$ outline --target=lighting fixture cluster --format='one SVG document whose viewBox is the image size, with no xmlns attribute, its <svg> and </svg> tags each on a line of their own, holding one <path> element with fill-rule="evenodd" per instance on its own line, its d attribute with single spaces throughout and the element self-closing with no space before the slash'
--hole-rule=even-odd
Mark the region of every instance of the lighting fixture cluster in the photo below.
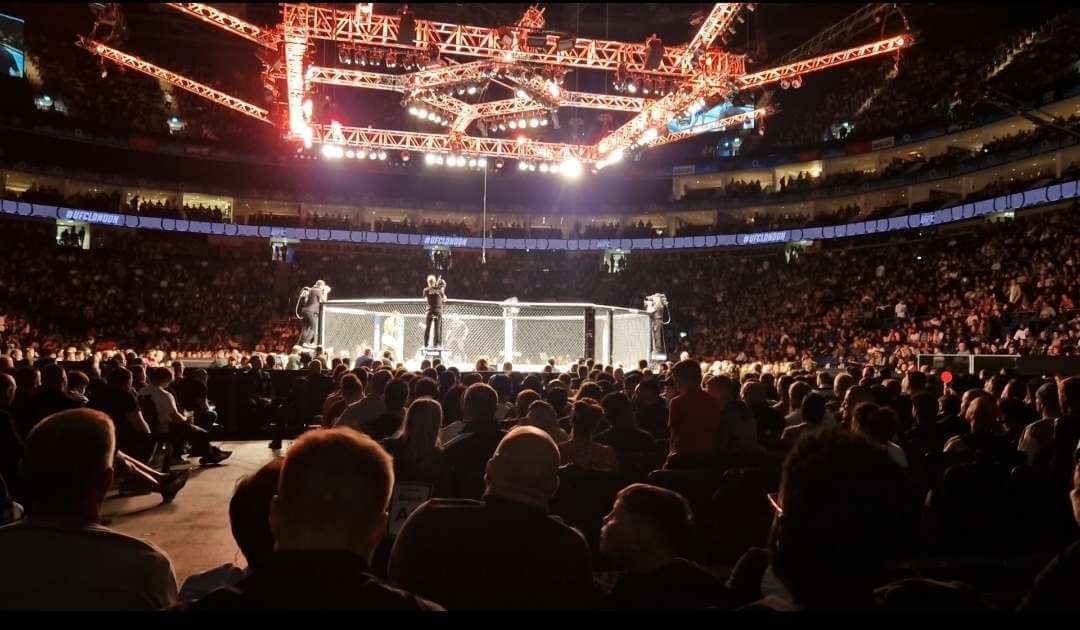
<svg viewBox="0 0 1080 630">
<path fill-rule="evenodd" d="M 333 144 L 324 144 L 321 149 L 320 152 L 323 157 L 329 159 L 344 159 L 342 158 L 361 160 L 366 159 L 371 160 L 386 161 L 388 157 L 386 151 L 379 149 L 369 149 L 371 150 L 347 148 L 341 145 Z"/>
<path fill-rule="evenodd" d="M 550 125 L 550 114 L 546 112 L 534 112 L 530 114 L 511 115 L 493 118 L 479 123 L 485 126 L 488 133 L 498 132 L 505 133 L 513 133 L 521 131 L 538 130 Z"/>
<path fill-rule="evenodd" d="M 518 170 L 524 172 L 534 172 L 538 171 L 544 174 L 557 174 L 569 178 L 577 178 L 582 172 L 582 165 L 578 160 L 571 158 L 559 163 L 541 162 L 537 163 L 525 161 L 518 161 Z"/>
<path fill-rule="evenodd" d="M 424 163 L 429 166 L 444 166 L 452 168 L 468 168 L 476 170 L 483 170 L 487 168 L 489 162 L 486 157 L 480 157 L 446 153 L 426 153 L 424 157 Z M 499 168 L 502 164 L 496 164 Z"/>
<path fill-rule="evenodd" d="M 446 96 L 452 96 L 460 98 L 465 98 L 483 94 L 487 87 L 490 80 L 485 78 L 479 78 L 441 86 L 435 91 Z"/>
<path fill-rule="evenodd" d="M 675 81 L 656 76 L 635 74 L 626 70 L 625 66 L 622 66 L 616 71 L 612 85 L 616 92 L 648 98 L 658 98 L 675 93 L 677 85 Z"/>
<path fill-rule="evenodd" d="M 649 142 L 655 139 L 659 136 L 659 130 L 655 127 L 651 127 L 643 132 L 635 141 L 630 144 L 629 149 L 632 150 L 642 147 L 647 146 Z"/>
<path fill-rule="evenodd" d="M 337 46 L 338 60 L 342 65 L 364 68 L 375 68 L 398 69 L 405 71 L 417 70 L 427 65 L 427 58 L 423 53 L 419 54 L 411 52 L 407 53 L 393 50 L 387 50 L 356 45 L 348 43 L 342 43 Z"/>
<path fill-rule="evenodd" d="M 422 104 L 410 104 L 407 111 L 412 116 L 422 121 L 449 127 L 453 121 L 444 113 L 428 105 Z"/>
<path fill-rule="evenodd" d="M 801 76 L 796 76 L 789 80 L 785 78 L 780 81 L 780 87 L 785 90 L 790 88 L 793 89 L 797 89 L 801 88 L 803 84 L 803 80 Z"/>
</svg>

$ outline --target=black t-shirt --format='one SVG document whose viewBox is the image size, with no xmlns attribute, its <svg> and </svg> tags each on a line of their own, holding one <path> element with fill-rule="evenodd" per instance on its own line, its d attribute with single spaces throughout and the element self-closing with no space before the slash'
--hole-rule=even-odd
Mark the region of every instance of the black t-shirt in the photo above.
<svg viewBox="0 0 1080 630">
<path fill-rule="evenodd" d="M 94 394 L 89 403 L 90 407 L 106 413 L 113 421 L 118 439 L 136 432 L 127 419 L 127 414 L 141 410 L 133 392 L 110 384 Z"/>
<path fill-rule="evenodd" d="M 429 309 L 434 310 L 439 310 L 442 308 L 445 297 L 443 289 L 438 287 L 435 288 L 429 287 L 424 288 L 424 296 L 427 301 Z"/>
<path fill-rule="evenodd" d="M 177 388 L 178 392 L 177 401 L 178 407 L 183 411 L 193 411 L 198 409 L 201 400 L 207 399 L 208 395 L 207 385 L 195 379 L 184 378 L 178 384 Z"/>
<path fill-rule="evenodd" d="M 1020 605 L 1020 611 L 1080 611 L 1080 601 L 1077 597 L 1077 586 L 1080 582 L 1080 541 L 1074 543 L 1049 563 L 1037 577 L 1031 590 Z"/>
<path fill-rule="evenodd" d="M 26 423 L 24 437 L 29 434 L 30 429 L 46 417 L 52 414 L 67 410 L 83 407 L 82 403 L 68 396 L 65 392 L 43 388 L 38 390 L 29 400 L 29 422 Z M 20 421 L 26 420 L 19 417 Z"/>
<path fill-rule="evenodd" d="M 720 604 L 723 599 L 723 589 L 717 578 L 699 565 L 681 558 L 676 558 L 670 563 L 650 573 L 641 575 L 628 574 L 619 579 L 608 599 L 609 606 L 618 609 L 700 609 Z"/>
</svg>

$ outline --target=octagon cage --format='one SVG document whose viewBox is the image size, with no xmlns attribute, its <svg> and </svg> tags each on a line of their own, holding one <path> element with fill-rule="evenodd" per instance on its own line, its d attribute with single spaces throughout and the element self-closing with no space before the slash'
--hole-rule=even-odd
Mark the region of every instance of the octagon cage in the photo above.
<svg viewBox="0 0 1080 630">
<path fill-rule="evenodd" d="M 641 359 L 649 359 L 651 350 L 650 321 L 647 313 L 636 309 L 580 303 L 526 303 L 512 298 L 503 302 L 448 299 L 442 309 L 443 326 L 442 362 L 464 371 L 475 369 L 477 360 L 483 358 L 496 371 L 508 360 L 519 371 L 541 371 L 553 358 L 556 369 L 565 370 L 579 358 L 591 357 L 598 363 L 633 369 Z M 424 345 L 426 300 L 418 299 L 373 299 L 329 300 L 321 306 L 317 341 L 331 356 L 354 359 L 370 348 L 377 359 L 385 352 L 412 370 L 418 369 L 426 355 Z"/>
</svg>

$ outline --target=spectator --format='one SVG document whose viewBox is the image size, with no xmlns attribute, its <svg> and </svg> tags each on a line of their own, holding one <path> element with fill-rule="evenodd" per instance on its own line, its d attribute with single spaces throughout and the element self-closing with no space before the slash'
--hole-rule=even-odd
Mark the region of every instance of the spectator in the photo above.
<svg viewBox="0 0 1080 630">
<path fill-rule="evenodd" d="M 722 589 L 716 577 L 699 565 L 682 557 L 681 552 L 692 537 L 692 515 L 689 503 L 680 494 L 655 486 L 637 483 L 620 490 L 610 514 L 606 516 L 601 535 L 600 550 L 629 571 L 616 584 L 606 603 L 618 610 L 697 609 L 718 605 L 721 600 Z"/>
<path fill-rule="evenodd" d="M 172 372 L 169 367 L 152 368 L 150 383 L 137 393 L 141 408 L 153 417 L 154 432 L 160 434 L 169 434 L 174 448 L 174 458 L 181 451 L 185 442 L 191 442 L 191 454 L 200 458 L 200 464 L 205 466 L 218 464 L 231 456 L 232 452 L 224 450 L 210 444 L 210 439 L 207 431 L 193 425 L 191 419 L 179 412 L 174 397 L 165 389 L 172 383 Z"/>
<path fill-rule="evenodd" d="M 131 610 L 154 610 L 174 603 L 178 594 L 171 561 L 155 546 L 101 526 L 100 507 L 113 480 L 115 441 L 112 424 L 106 415 L 96 410 L 73 409 L 48 416 L 35 426 L 28 437 L 22 468 L 33 491 L 28 519 L 0 528 L 0 553 L 9 569 L 0 573 L 0 607 L 60 610 L 116 609 Z"/>
<path fill-rule="evenodd" d="M 209 374 L 205 369 L 199 368 L 185 370 L 182 380 L 177 385 L 178 396 L 176 397 L 178 408 L 184 411 L 193 412 L 195 425 L 209 431 L 222 428 L 217 424 L 218 416 L 217 411 L 209 404 L 208 391 Z"/>
<path fill-rule="evenodd" d="M 908 469 L 908 460 L 903 450 L 899 445 L 892 441 L 896 433 L 896 428 L 898 421 L 896 412 L 887 407 L 879 407 L 869 414 L 856 414 L 855 430 L 865 435 L 886 449 L 891 459 L 904 469 Z"/>
<path fill-rule="evenodd" d="M 70 396 L 67 391 L 67 373 L 60 364 L 50 364 L 43 367 L 41 386 L 34 391 L 28 402 L 27 415 L 16 419 L 24 421 L 21 435 L 25 438 L 36 423 L 47 416 L 61 411 L 83 407 L 84 405 Z"/>
<path fill-rule="evenodd" d="M 385 387 L 384 394 L 385 412 L 377 418 L 361 428 L 373 438 L 378 441 L 396 434 L 402 426 L 405 414 L 405 406 L 409 399 L 409 386 L 403 379 L 394 379 Z"/>
<path fill-rule="evenodd" d="M 617 459 L 618 469 L 626 478 L 643 479 L 648 473 L 661 465 L 664 453 L 655 439 L 648 432 L 638 428 L 630 400 L 623 392 L 613 392 L 605 396 L 601 403 L 610 428 L 596 436 L 595 442 L 613 447 Z"/>
<path fill-rule="evenodd" d="M 346 408 L 362 399 L 364 394 L 362 382 L 356 374 L 343 374 L 339 387 L 340 396 L 337 401 L 331 404 L 329 399 L 324 407 L 323 424 L 327 426 L 335 426 L 340 416 Z"/>
<path fill-rule="evenodd" d="M 558 444 L 565 442 L 571 437 L 561 428 L 554 406 L 543 400 L 534 400 L 529 406 L 527 413 L 520 421 L 519 426 L 534 426 L 544 431 Z"/>
<path fill-rule="evenodd" d="M 826 402 L 823 396 L 811 392 L 803 396 L 797 394 L 793 384 L 791 400 L 801 399 L 801 407 L 799 411 L 799 417 L 802 421 L 785 429 L 781 437 L 781 442 L 787 450 L 791 450 L 802 436 L 820 431 L 825 427 Z"/>
<path fill-rule="evenodd" d="M 772 569 L 791 593 L 791 602 L 771 595 L 750 607 L 757 609 L 782 610 L 871 610 L 875 609 L 874 586 L 880 583 L 885 562 L 895 551 L 895 542 L 903 533 L 898 526 L 904 521 L 904 490 L 902 472 L 881 449 L 862 436 L 834 428 L 824 428 L 799 441 L 785 459 L 779 495 L 771 495 L 775 516 L 769 544 Z"/>
<path fill-rule="evenodd" d="M 1027 426 L 1024 430 L 1018 445 L 1018 449 L 1026 454 L 1029 464 L 1048 464 L 1052 451 L 1053 431 L 1056 418 L 1060 416 L 1060 407 L 1058 403 L 1058 385 L 1052 382 L 1041 385 L 1036 392 L 1035 401 L 1036 412 L 1041 417 Z"/>
<path fill-rule="evenodd" d="M 583 470 L 614 472 L 618 471 L 618 462 L 615 450 L 611 447 L 598 443 L 593 439 L 593 435 L 604 415 L 604 409 L 589 398 L 574 402 L 571 419 L 572 430 L 569 440 L 559 444 L 560 464 L 564 466 L 569 465 L 575 466 Z"/>
<path fill-rule="evenodd" d="M 975 461 L 991 462 L 1011 466 L 1017 463 L 1016 448 L 1001 431 L 1000 412 L 997 401 L 989 395 L 983 395 L 973 400 L 967 410 L 966 417 L 970 427 L 969 433 L 951 438 L 944 445 L 943 452 L 956 462 Z"/>
<path fill-rule="evenodd" d="M 706 385 L 706 392 L 719 402 L 722 410 L 721 422 L 726 425 L 731 438 L 729 445 L 729 452 L 735 454 L 754 454 L 762 452 L 757 440 L 757 430 L 752 412 L 739 398 L 735 382 L 729 377 L 720 374 L 709 379 Z"/>
<path fill-rule="evenodd" d="M 1053 559 L 1038 575 L 1031 589 L 1019 606 L 1020 611 L 1035 611 L 1076 612 L 1080 607 L 1076 597 L 1075 586 L 1080 578 L 1080 540 L 1073 543 L 1064 551 Z M 1074 463 L 1072 477 L 1072 488 L 1069 494 L 1074 520 L 1080 526 L 1080 442 L 1074 452 Z"/>
<path fill-rule="evenodd" d="M 8 374 L 0 372 L 0 479 L 4 480 L 6 489 L 14 496 L 18 496 L 19 469 L 18 465 L 22 458 L 23 444 L 19 436 L 14 419 L 9 411 L 11 404 L 16 392 L 16 383 L 14 378 Z"/>
<path fill-rule="evenodd" d="M 237 484 L 229 505 L 230 524 L 233 537 L 248 565 L 242 568 L 230 563 L 191 576 L 181 585 L 179 600 L 194 600 L 202 597 L 217 589 L 231 587 L 249 575 L 274 554 L 274 540 L 269 521 L 271 504 L 278 487 L 283 460 L 276 457 L 254 473 L 241 479 Z"/>
<path fill-rule="evenodd" d="M 486 467 L 487 488 L 481 501 L 430 500 L 417 509 L 404 525 L 395 542 L 389 566 L 389 577 L 404 587 L 441 601 L 450 609 L 559 609 L 584 607 L 591 602 L 591 561 L 588 547 L 581 534 L 547 513 L 547 505 L 559 486 L 559 455 L 556 445 L 545 432 L 533 427 L 517 427 L 503 437 Z M 474 384 L 466 394 L 466 409 L 481 390 L 492 424 L 497 397 L 488 385 Z"/>
<path fill-rule="evenodd" d="M 381 444 L 392 457 L 395 477 L 399 483 L 422 483 L 430 485 L 434 496 L 438 497 L 447 496 L 452 488 L 448 466 L 442 446 L 438 441 L 439 428 L 442 420 L 442 411 L 439 403 L 429 399 L 417 399 L 410 404 L 404 421 L 394 435 L 383 440 Z"/>
<path fill-rule="evenodd" d="M 729 429 L 720 423 L 722 410 L 719 403 L 701 389 L 701 369 L 698 361 L 684 360 L 677 363 L 672 369 L 671 379 L 678 395 L 670 402 L 668 421 L 670 433 L 670 446 L 665 468 L 699 467 L 704 461 L 726 451 L 729 447 L 730 435 Z"/>
<path fill-rule="evenodd" d="M 786 426 L 784 415 L 767 403 L 765 385 L 759 382 L 749 381 L 742 386 L 741 398 L 753 415 L 759 444 L 770 450 L 776 450 L 780 448 L 782 434 Z"/>
<path fill-rule="evenodd" d="M 474 383 L 467 388 L 463 396 L 463 418 L 464 426 L 456 437 L 443 444 L 453 485 L 452 496 L 460 498 L 479 499 L 484 490 L 485 465 L 506 433 L 493 418 L 498 404 L 497 393 L 489 386 L 482 383 Z"/>
</svg>

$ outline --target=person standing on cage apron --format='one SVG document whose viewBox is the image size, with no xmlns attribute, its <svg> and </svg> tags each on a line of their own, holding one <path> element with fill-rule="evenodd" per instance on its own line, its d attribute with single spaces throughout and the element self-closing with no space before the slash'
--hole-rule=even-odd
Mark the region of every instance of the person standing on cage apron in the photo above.
<svg viewBox="0 0 1080 630">
<path fill-rule="evenodd" d="M 425 347 L 434 348 L 442 348 L 442 309 L 446 296 L 445 291 L 446 283 L 440 276 L 428 275 L 427 280 L 427 285 L 423 291 L 423 295 L 427 302 L 427 311 L 425 319 L 424 341 Z M 434 336 L 430 335 L 434 327 Z"/>
<path fill-rule="evenodd" d="M 311 287 L 304 287 L 300 294 L 298 304 L 300 308 L 299 316 L 303 321 L 303 327 L 300 338 L 300 345 L 306 347 L 314 347 L 317 330 L 317 319 L 321 304 L 325 302 L 331 289 L 321 278 Z"/>
<path fill-rule="evenodd" d="M 650 325 L 652 341 L 652 352 L 655 354 L 666 354 L 666 345 L 664 335 L 664 326 L 670 323 L 670 315 L 668 309 L 668 302 L 666 296 L 660 292 L 646 297 L 644 303 L 645 309 L 650 318 Z"/>
</svg>

